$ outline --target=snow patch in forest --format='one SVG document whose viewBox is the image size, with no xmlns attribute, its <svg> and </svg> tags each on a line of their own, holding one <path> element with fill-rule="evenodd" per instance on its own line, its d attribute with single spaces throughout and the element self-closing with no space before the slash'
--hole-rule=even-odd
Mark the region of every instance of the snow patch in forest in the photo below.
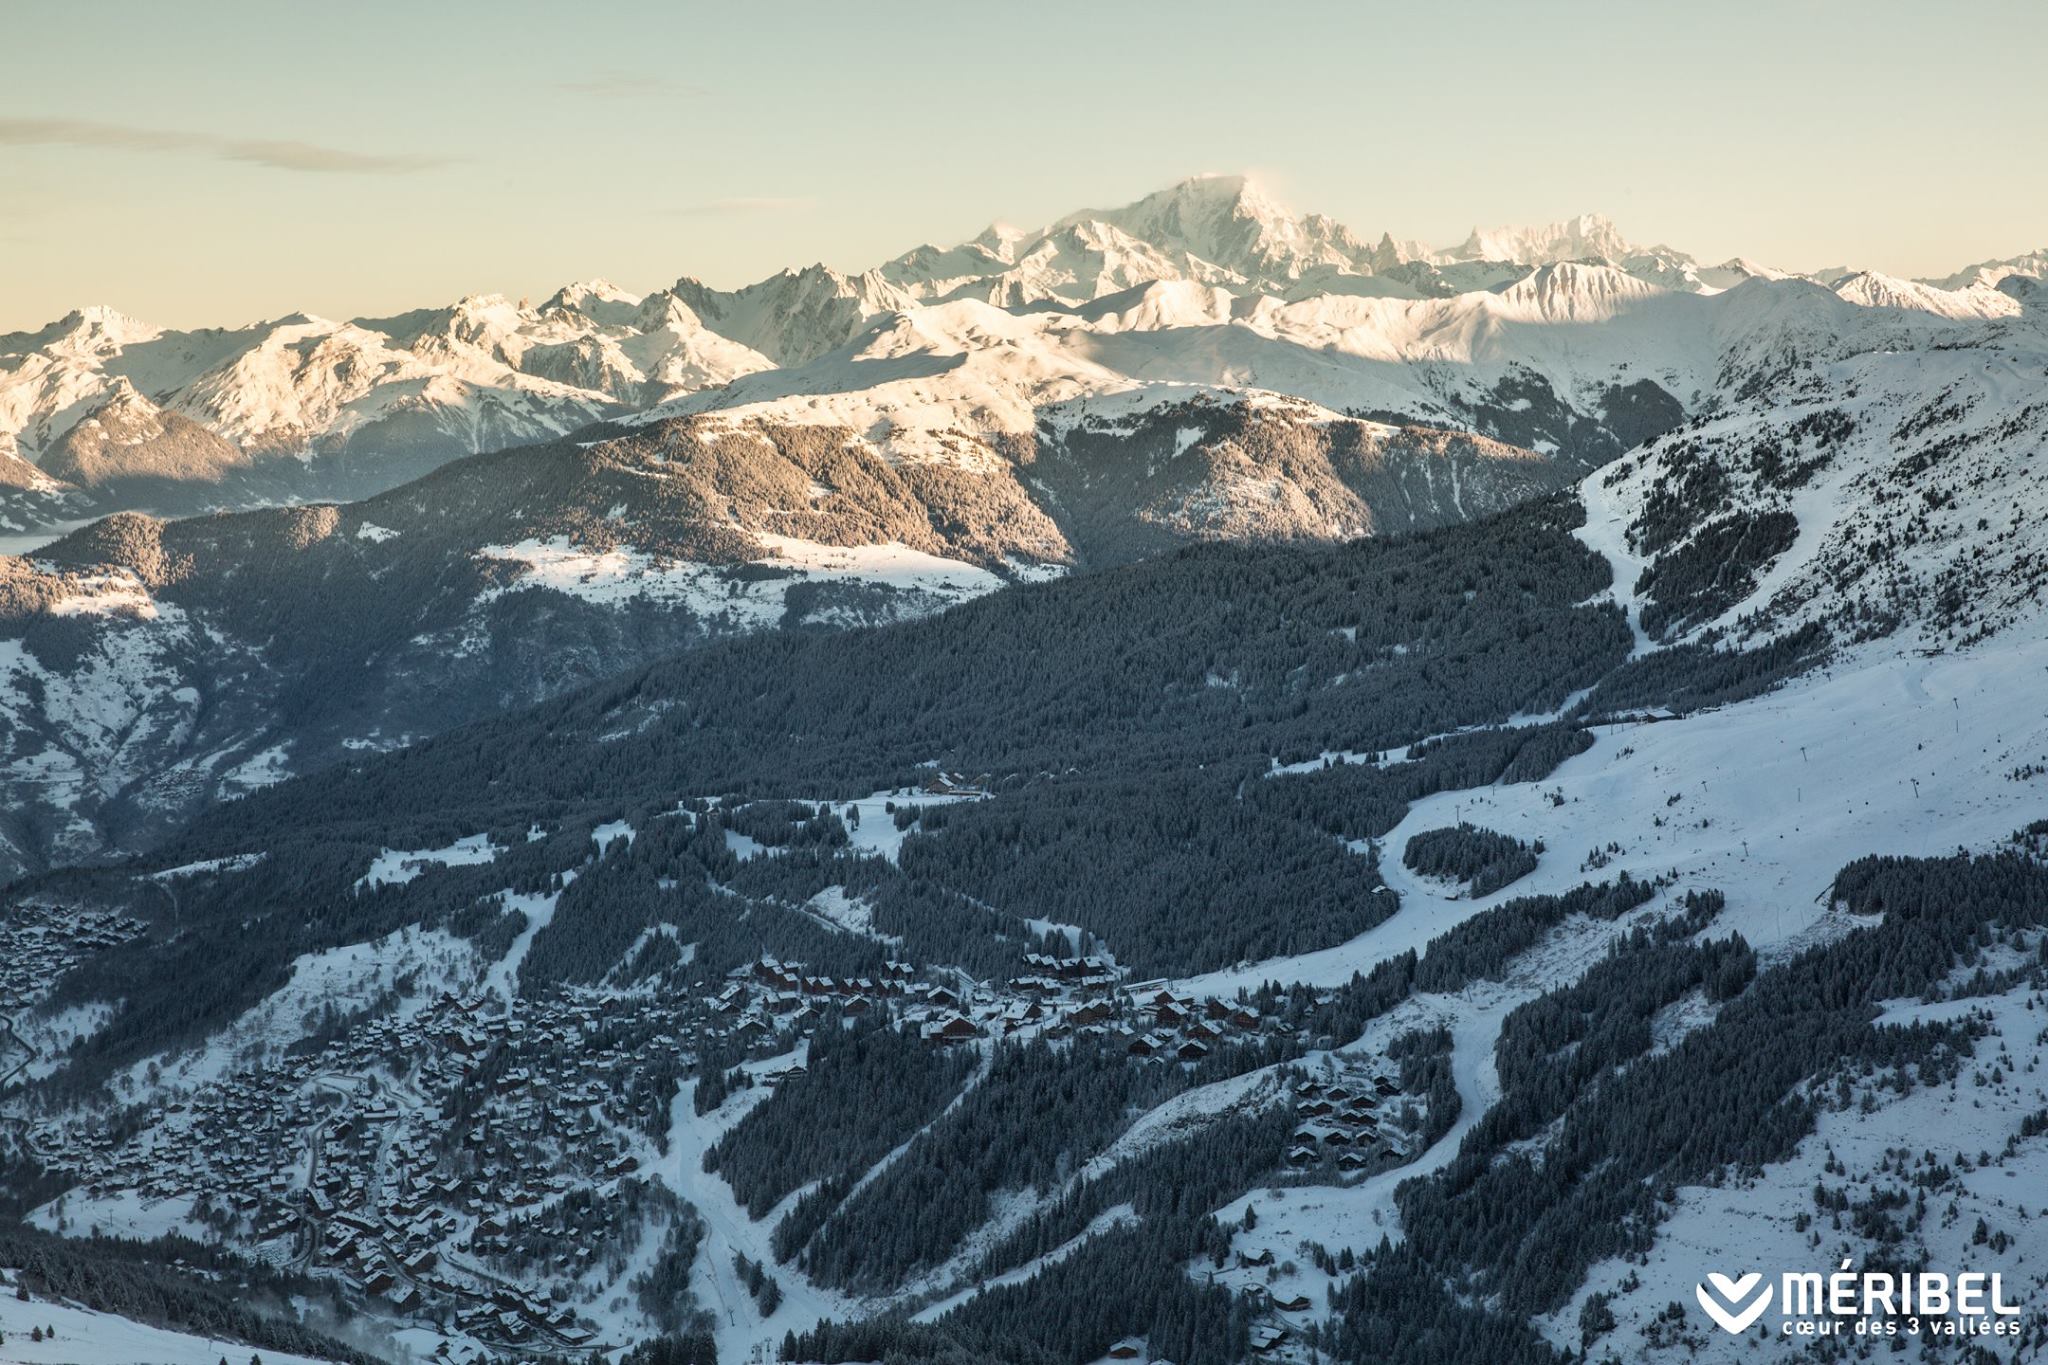
<svg viewBox="0 0 2048 1365">
<path fill-rule="evenodd" d="M 373 859 L 370 869 L 354 884 L 357 891 L 375 886 L 408 884 L 430 867 L 479 865 L 492 862 L 503 850 L 490 842 L 488 834 L 476 834 L 458 840 L 441 849 L 403 851 L 384 849 Z"/>
</svg>

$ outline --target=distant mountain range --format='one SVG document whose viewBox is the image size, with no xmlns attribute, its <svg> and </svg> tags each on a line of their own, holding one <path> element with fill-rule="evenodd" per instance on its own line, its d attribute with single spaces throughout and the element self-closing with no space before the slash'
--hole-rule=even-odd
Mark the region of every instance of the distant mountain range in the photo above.
<svg viewBox="0 0 2048 1365">
<path fill-rule="evenodd" d="M 2020 303 L 2001 281 L 2048 273 L 2048 252 L 1971 266 L 1941 281 L 1908 281 L 1847 270 L 1803 280 L 1740 259 L 1708 266 L 1673 248 L 1636 246 L 1598 215 L 1536 228 L 1478 230 L 1448 250 L 1362 236 L 1320 214 L 1296 215 L 1239 176 L 1188 180 L 1122 208 L 1079 212 L 1030 233 L 999 225 L 951 249 L 925 245 L 859 275 L 811 265 L 729 292 L 687 278 L 643 298 L 601 281 L 568 285 L 537 305 L 491 296 L 345 323 L 300 314 L 238 328 L 172 332 L 100 307 L 81 309 L 36 331 L 0 336 L 0 530 L 134 508 L 173 512 L 369 494 L 413 478 L 452 458 L 549 439 L 601 421 L 707 408 L 779 408 L 799 421 L 857 413 L 856 432 L 892 458 L 921 458 L 950 443 L 980 445 L 1160 398 L 1278 392 L 1351 413 L 1457 426 L 1570 457 L 1612 446 L 1597 429 L 1627 438 L 1602 409 L 1626 357 L 1612 350 L 1567 358 L 1529 333 L 1528 324 L 1642 315 L 1644 327 L 1681 336 L 1687 357 L 1649 356 L 1634 369 L 1688 405 L 1708 399 L 1720 366 L 1783 336 L 1757 337 L 1761 312 L 1828 345 L 1871 328 L 1909 334 L 1926 321 L 2016 316 Z M 1546 403 L 1579 434 L 1511 420 L 1520 389 L 1492 414 L 1508 374 L 1525 368 L 1549 385 Z M 1778 285 L 1772 301 L 1702 306 L 1755 280 Z M 1851 324 L 1821 293 L 1878 315 Z"/>
</svg>

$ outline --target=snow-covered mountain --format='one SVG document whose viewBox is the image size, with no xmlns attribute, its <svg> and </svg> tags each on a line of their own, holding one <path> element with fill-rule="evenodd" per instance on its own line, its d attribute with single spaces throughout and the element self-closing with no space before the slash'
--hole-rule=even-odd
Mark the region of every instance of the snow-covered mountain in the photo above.
<svg viewBox="0 0 2048 1365">
<path fill-rule="evenodd" d="M 1475 227 L 1464 242 L 1439 254 L 1444 261 L 1507 261 L 1522 264 L 1552 264 L 1565 261 L 1601 260 L 1619 262 L 1644 253 L 1631 243 L 1611 220 L 1600 214 L 1583 214 L 1563 222 L 1536 226 L 1511 226 L 1482 230 Z"/>
<path fill-rule="evenodd" d="M 2011 317 L 2019 306 L 1999 282 L 2048 270 L 2043 252 L 1978 265 L 1936 282 L 1845 270 L 1817 277 L 1863 316 L 1840 313 L 1781 272 L 1742 258 L 1709 266 L 1671 247 L 1640 247 L 1598 214 L 1540 227 L 1480 229 L 1445 249 L 1361 234 L 1318 213 L 1297 214 L 1244 176 L 1202 176 L 1117 208 L 1080 211 L 1031 232 L 999 225 L 956 247 L 924 246 L 860 274 L 814 265 L 729 291 L 686 277 L 643 298 L 601 280 L 567 285 L 536 306 L 486 294 L 388 317 L 338 322 L 300 315 L 229 329 L 170 332 L 104 308 L 83 309 L 36 331 L 0 337 L 0 529 L 132 508 L 176 511 L 372 493 L 461 455 L 547 439 L 599 420 L 647 412 L 746 407 L 772 391 L 795 407 L 860 407 L 863 389 L 883 443 L 903 449 L 949 429 L 983 441 L 1063 422 L 1071 401 L 1156 389 L 1175 402 L 1189 389 L 1269 392 L 1333 409 L 1468 426 L 1494 438 L 1583 458 L 1628 444 L 1605 410 L 1610 390 L 1648 378 L 1690 414 L 1748 373 L 1758 350 L 1812 343 L 1837 351 L 1925 337 L 1922 320 Z M 1782 286 L 1769 304 L 1698 305 L 1757 281 Z M 1576 327 L 1625 314 L 1618 327 L 1582 356 Z M 934 373 L 920 386 L 902 362 L 914 350 Z M 65 445 L 71 431 L 102 413 L 99 429 Z"/>
<path fill-rule="evenodd" d="M 105 309 L 84 309 L 33 333 L 0 336 L 0 453 L 38 465 L 58 485 L 79 491 L 65 510 L 232 505 L 367 492 L 402 482 L 459 455 L 541 440 L 771 363 L 736 342 L 703 328 L 685 305 L 666 292 L 642 301 L 600 285 L 570 287 L 536 310 L 489 295 L 391 318 L 341 322 L 299 315 L 236 329 L 169 333 Z M 17 502 L 0 509 L 17 526 L 34 518 Z M 93 421 L 99 430 L 72 434 Z"/>
</svg>

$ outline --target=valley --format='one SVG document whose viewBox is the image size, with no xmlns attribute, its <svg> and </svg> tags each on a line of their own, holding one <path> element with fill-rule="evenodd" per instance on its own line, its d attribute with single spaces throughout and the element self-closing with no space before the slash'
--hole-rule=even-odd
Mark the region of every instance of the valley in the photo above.
<svg viewBox="0 0 2048 1365">
<path fill-rule="evenodd" d="M 2038 1353 L 2048 1101 L 2037 1018 L 2048 1005 L 2048 556 L 2041 550 L 2048 332 L 2039 253 L 1929 281 L 1803 276 L 1634 245 L 1592 216 L 1428 250 L 1290 212 L 1238 178 L 1204 178 L 1124 206 L 911 253 L 858 276 L 799 270 L 742 289 L 569 287 L 537 309 L 493 299 L 377 320 L 175 335 L 96 313 L 0 343 L 0 410 L 61 503 L 9 500 L 17 554 L 0 562 L 0 1262 L 71 1342 L 95 1313 L 187 1353 L 230 1300 L 276 1302 L 263 1359 L 982 1361 L 1728 1361 L 1783 1358 L 1784 1340 L 1720 1329 L 1691 1305 L 1707 1270 L 1920 1265 L 1997 1274 L 2028 1315 L 2004 1360 Z M 123 505 L 145 477 L 227 488 L 276 458 L 363 479 L 338 500 L 306 483 L 267 506 L 163 518 Z M 1828 1343 L 1831 1360 L 1892 1355 L 1869 1338 Z"/>
</svg>

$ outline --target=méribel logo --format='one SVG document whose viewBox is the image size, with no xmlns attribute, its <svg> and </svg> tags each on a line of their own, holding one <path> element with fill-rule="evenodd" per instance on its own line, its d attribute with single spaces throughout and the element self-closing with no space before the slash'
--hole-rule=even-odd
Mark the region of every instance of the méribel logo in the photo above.
<svg viewBox="0 0 2048 1365">
<path fill-rule="evenodd" d="M 1724 1330 L 1732 1334 L 1742 1334 L 1772 1307 L 1774 1297 L 1773 1286 L 1762 1273 L 1753 1271 L 1736 1279 L 1717 1272 L 1708 1273 L 1706 1282 L 1695 1285 L 1695 1296 L 1702 1309 Z"/>
</svg>

